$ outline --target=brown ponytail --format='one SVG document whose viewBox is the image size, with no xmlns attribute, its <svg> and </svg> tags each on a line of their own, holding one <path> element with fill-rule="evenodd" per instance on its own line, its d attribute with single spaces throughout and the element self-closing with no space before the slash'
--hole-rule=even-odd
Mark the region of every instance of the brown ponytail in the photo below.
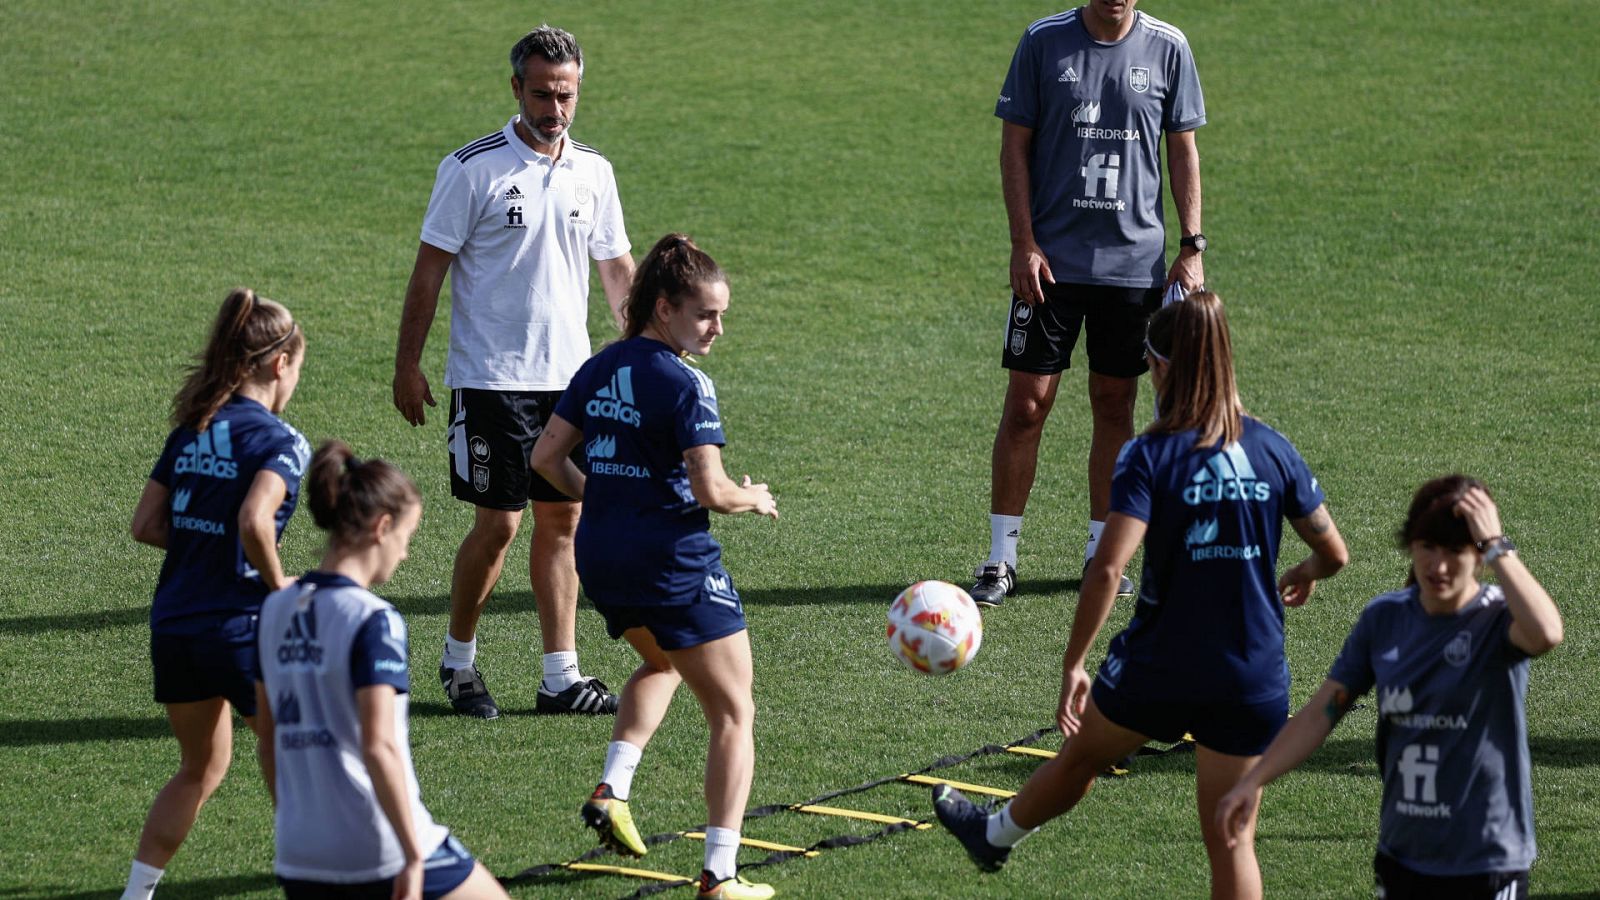
<svg viewBox="0 0 1600 900">
<path fill-rule="evenodd" d="M 349 544 L 368 531 L 379 518 L 386 513 L 397 519 L 412 505 L 420 502 L 420 494 L 408 476 L 396 466 L 382 459 L 361 460 L 355 457 L 350 447 L 342 441 L 330 440 L 319 447 L 313 457 L 308 474 L 308 502 L 315 524 L 329 533 L 330 544 L 337 546 Z"/>
<path fill-rule="evenodd" d="M 1233 443 L 1242 435 L 1244 410 L 1237 391 L 1230 334 L 1220 296 L 1208 290 L 1190 294 L 1184 301 L 1166 306 L 1152 315 L 1147 332 L 1148 348 L 1168 362 L 1160 398 L 1161 416 L 1147 429 L 1147 433 L 1174 433 L 1192 429 L 1198 431 L 1197 447 Z"/>
<path fill-rule="evenodd" d="M 213 417 L 245 380 L 255 374 L 259 365 L 270 361 L 276 352 L 288 352 L 293 358 L 304 350 L 304 337 L 288 310 L 274 301 L 259 297 L 250 288 L 235 288 L 225 299 L 216 317 L 205 349 L 187 373 L 184 383 L 174 397 L 171 415 L 173 426 L 190 426 L 197 431 L 205 431 Z"/>
<path fill-rule="evenodd" d="M 661 238 L 643 259 L 637 269 L 624 306 L 624 338 L 638 337 L 653 320 L 656 300 L 664 296 L 674 308 L 679 307 L 685 296 L 702 285 L 713 283 L 726 283 L 726 276 L 716 262 L 695 244 L 687 234 L 671 233 Z"/>
</svg>

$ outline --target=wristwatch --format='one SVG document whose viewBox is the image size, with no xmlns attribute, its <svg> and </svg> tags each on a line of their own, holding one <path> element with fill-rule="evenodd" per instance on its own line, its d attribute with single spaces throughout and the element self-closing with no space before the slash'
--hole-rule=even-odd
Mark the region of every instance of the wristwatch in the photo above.
<svg viewBox="0 0 1600 900">
<path fill-rule="evenodd" d="M 1180 241 L 1180 246 L 1194 249 L 1199 253 L 1204 253 L 1208 245 L 1207 239 L 1203 233 L 1198 233 L 1191 235 L 1183 236 Z"/>
<path fill-rule="evenodd" d="M 1515 552 L 1516 548 L 1512 541 L 1503 535 L 1499 535 L 1478 543 L 1478 548 L 1483 554 L 1483 560 L 1486 565 L 1503 555 Z"/>
</svg>

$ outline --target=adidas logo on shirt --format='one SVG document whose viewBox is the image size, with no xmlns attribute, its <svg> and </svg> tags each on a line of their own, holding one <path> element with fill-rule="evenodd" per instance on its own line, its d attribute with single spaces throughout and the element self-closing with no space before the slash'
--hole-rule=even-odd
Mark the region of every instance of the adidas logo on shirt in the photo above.
<svg viewBox="0 0 1600 900">
<path fill-rule="evenodd" d="M 618 369 L 612 376 L 608 385 L 601 387 L 587 404 L 584 410 L 588 415 L 618 421 L 638 428 L 642 422 L 641 413 L 633 406 L 634 395 L 631 383 L 631 366 L 625 366 Z"/>
<path fill-rule="evenodd" d="M 1079 77 L 1074 68 L 1069 65 L 1059 76 L 1058 81 L 1062 83 L 1078 83 Z"/>
<path fill-rule="evenodd" d="M 1192 507 L 1205 502 L 1217 502 L 1222 500 L 1263 502 L 1271 499 L 1271 485 L 1258 479 L 1242 447 L 1236 441 L 1211 457 L 1183 491 L 1183 501 Z"/>
<path fill-rule="evenodd" d="M 515 200 L 520 200 L 524 198 L 524 196 L 517 186 L 513 184 L 504 196 L 504 200 L 510 201 Z"/>
<path fill-rule="evenodd" d="M 237 478 L 238 466 L 232 455 L 230 423 L 225 421 L 215 423 L 181 450 L 173 465 L 175 474 L 193 474 L 227 480 Z"/>
</svg>

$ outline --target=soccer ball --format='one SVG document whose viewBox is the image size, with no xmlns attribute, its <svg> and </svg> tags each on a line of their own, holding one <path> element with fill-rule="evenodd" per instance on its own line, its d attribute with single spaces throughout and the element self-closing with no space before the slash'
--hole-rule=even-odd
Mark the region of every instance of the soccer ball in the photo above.
<svg viewBox="0 0 1600 900">
<path fill-rule="evenodd" d="M 982 619 L 978 608 L 967 592 L 955 585 L 940 581 L 922 581 L 907 587 L 892 603 L 888 611 L 887 638 L 890 651 L 909 668 L 927 674 L 940 675 L 955 671 L 968 663 L 978 651 L 982 640 Z"/>
</svg>

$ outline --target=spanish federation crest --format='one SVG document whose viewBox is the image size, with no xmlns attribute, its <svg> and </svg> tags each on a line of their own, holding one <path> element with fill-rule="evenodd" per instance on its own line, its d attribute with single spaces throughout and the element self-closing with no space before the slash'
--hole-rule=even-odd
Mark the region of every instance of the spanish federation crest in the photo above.
<svg viewBox="0 0 1600 900">
<path fill-rule="evenodd" d="M 473 465 L 472 470 L 474 488 L 481 493 L 487 491 L 489 486 L 489 470 L 486 466 L 478 465 Z"/>
<path fill-rule="evenodd" d="M 1453 666 L 1461 667 L 1467 663 L 1471 654 L 1471 631 L 1461 631 L 1445 646 L 1443 653 L 1446 661 Z"/>
<path fill-rule="evenodd" d="M 1146 67 L 1130 67 L 1129 74 L 1129 86 L 1134 92 L 1145 93 L 1150 87 L 1150 70 Z"/>
<path fill-rule="evenodd" d="M 1026 332 L 1019 329 L 1012 329 L 1009 348 L 1012 355 L 1021 355 L 1024 351 L 1026 339 Z"/>
</svg>

